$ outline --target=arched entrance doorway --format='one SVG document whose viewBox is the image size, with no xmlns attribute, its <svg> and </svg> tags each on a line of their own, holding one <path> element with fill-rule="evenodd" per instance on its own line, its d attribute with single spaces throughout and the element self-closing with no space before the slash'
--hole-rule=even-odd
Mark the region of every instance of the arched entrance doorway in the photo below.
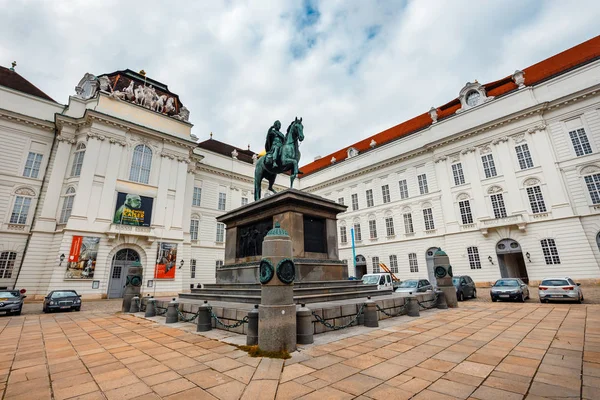
<svg viewBox="0 0 600 400">
<path fill-rule="evenodd" d="M 134 264 L 139 265 L 140 261 L 140 257 L 138 253 L 131 249 L 126 248 L 118 251 L 113 258 L 111 268 L 111 272 L 109 281 L 108 298 L 122 298 L 129 267 L 133 266 Z"/>
<path fill-rule="evenodd" d="M 498 259 L 500 272 L 502 278 L 521 278 L 526 284 L 529 281 L 526 266 L 521 248 L 519 243 L 512 239 L 503 239 L 496 244 L 496 251 Z"/>
<path fill-rule="evenodd" d="M 366 259 L 365 257 L 361 255 L 357 255 L 355 261 L 355 275 L 357 279 L 362 279 L 363 275 L 367 274 L 367 266 Z"/>
<path fill-rule="evenodd" d="M 434 272 L 434 258 L 435 252 L 440 248 L 436 247 L 431 247 L 433 248 L 429 248 L 426 252 L 426 263 L 429 282 L 434 286 L 437 286 L 437 283 Z"/>
</svg>

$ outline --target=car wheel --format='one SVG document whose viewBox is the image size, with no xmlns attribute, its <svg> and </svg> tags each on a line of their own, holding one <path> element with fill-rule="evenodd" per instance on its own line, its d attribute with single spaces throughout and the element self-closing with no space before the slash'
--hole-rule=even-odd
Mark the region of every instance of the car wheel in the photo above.
<svg viewBox="0 0 600 400">
<path fill-rule="evenodd" d="M 464 295 L 462 291 L 459 293 L 458 300 L 460 301 L 464 301 Z"/>
<path fill-rule="evenodd" d="M 73 309 L 76 311 L 79 312 L 81 309 L 81 307 L 77 307 Z"/>
<path fill-rule="evenodd" d="M 542 302 L 542 305 L 545 301 L 544 300 L 540 298 L 539 300 L 541 304 Z"/>
<path fill-rule="evenodd" d="M 475 290 L 474 289 L 472 298 L 477 298 L 477 291 Z"/>
<path fill-rule="evenodd" d="M 582 300 L 581 295 L 578 299 L 577 303 L 580 304 L 582 304 L 583 298 Z"/>
<path fill-rule="evenodd" d="M 524 303 L 525 301 L 525 297 L 524 293 L 521 293 L 520 300 L 520 302 Z"/>
<path fill-rule="evenodd" d="M 21 315 L 21 313 L 22 309 L 17 310 L 19 311 L 12 312 L 12 315 L 19 316 L 17 315 Z"/>
<path fill-rule="evenodd" d="M 496 298 L 492 297 L 491 296 L 491 301 L 494 302 L 498 301 L 497 300 Z"/>
</svg>

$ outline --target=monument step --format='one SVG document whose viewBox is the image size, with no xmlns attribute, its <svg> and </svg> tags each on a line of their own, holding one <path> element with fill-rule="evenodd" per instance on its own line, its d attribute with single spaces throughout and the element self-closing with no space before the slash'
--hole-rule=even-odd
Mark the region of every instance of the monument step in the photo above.
<svg viewBox="0 0 600 400">
<path fill-rule="evenodd" d="M 311 287 L 297 287 L 295 284 L 294 289 L 294 295 L 315 295 L 333 293 L 350 292 L 358 290 L 377 290 L 377 285 L 362 285 L 358 286 L 356 285 Z M 254 288 L 222 287 L 216 288 L 208 287 L 201 289 L 192 289 L 191 292 L 201 294 L 213 294 L 218 295 L 222 294 L 243 296 L 244 295 L 256 295 L 260 296 L 261 292 L 260 286 Z"/>
<path fill-rule="evenodd" d="M 317 281 L 295 282 L 294 285 L 295 288 L 320 287 L 347 286 L 362 286 L 362 280 L 335 280 L 333 281 Z M 260 283 L 216 283 L 214 284 L 204 284 L 202 288 L 209 289 L 216 289 L 220 288 L 235 289 L 260 289 Z"/>
</svg>

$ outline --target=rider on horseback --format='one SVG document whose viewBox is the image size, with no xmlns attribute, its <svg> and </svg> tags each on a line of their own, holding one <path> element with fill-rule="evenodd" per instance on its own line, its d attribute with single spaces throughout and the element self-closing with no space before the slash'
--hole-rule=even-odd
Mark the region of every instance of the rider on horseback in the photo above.
<svg viewBox="0 0 600 400">
<path fill-rule="evenodd" d="M 279 158 L 281 148 L 286 137 L 278 130 L 281 128 L 281 124 L 279 120 L 274 122 L 273 126 L 269 128 L 265 144 L 265 150 L 272 160 L 272 167 L 277 168 L 278 166 L 277 161 Z M 268 156 L 266 159 L 269 160 Z"/>
</svg>

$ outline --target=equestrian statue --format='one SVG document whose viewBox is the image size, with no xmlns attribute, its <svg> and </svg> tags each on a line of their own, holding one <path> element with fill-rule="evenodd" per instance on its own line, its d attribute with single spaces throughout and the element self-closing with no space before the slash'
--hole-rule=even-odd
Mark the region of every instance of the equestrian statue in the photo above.
<svg viewBox="0 0 600 400">
<path fill-rule="evenodd" d="M 288 127 L 285 135 L 280 132 L 281 126 L 280 121 L 275 121 L 268 131 L 265 146 L 266 154 L 258 159 L 255 168 L 254 191 L 254 199 L 258 201 L 261 197 L 261 183 L 264 177 L 268 180 L 269 184 L 268 188 L 272 193 L 276 193 L 273 187 L 277 174 L 290 171 L 290 187 L 293 187 L 293 183 L 298 174 L 303 174 L 298 170 L 298 165 L 301 155 L 299 148 L 299 142 L 304 140 L 302 120 L 296 117 L 294 121 Z"/>
</svg>

